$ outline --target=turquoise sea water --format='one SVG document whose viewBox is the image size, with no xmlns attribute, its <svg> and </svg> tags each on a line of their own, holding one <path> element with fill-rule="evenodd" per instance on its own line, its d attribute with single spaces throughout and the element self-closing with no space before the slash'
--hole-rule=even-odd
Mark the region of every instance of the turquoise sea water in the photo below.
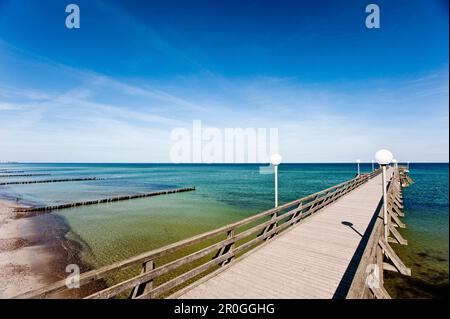
<svg viewBox="0 0 450 319">
<path fill-rule="evenodd" d="M 388 274 L 387 286 L 390 290 L 391 296 L 399 298 L 408 298 L 415 297 L 428 298 L 448 296 L 449 279 L 449 179 L 448 164 L 412 164 L 410 174 L 415 183 L 409 187 L 403 190 L 405 215 L 403 219 L 408 228 L 400 231 L 408 241 L 408 246 L 394 246 L 397 252 L 406 265 L 412 269 L 412 276 L 409 278 L 392 273 Z"/>
<path fill-rule="evenodd" d="M 56 212 L 72 230 L 66 236 L 82 243 L 81 258 L 95 268 L 214 228 L 245 217 L 273 206 L 273 174 L 260 174 L 260 165 L 249 164 L 237 165 L 213 165 L 191 164 L 182 165 L 160 164 L 0 164 L 0 174 L 7 174 L 1 170 L 22 170 L 26 173 L 47 173 L 51 176 L 21 177 L 0 177 L 0 181 L 39 180 L 64 178 L 97 177 L 104 180 L 73 182 L 0 186 L 0 196 L 38 205 L 46 205 L 99 198 L 195 185 L 197 191 L 127 201 L 62 210 Z M 413 268 L 413 278 L 406 281 L 391 275 L 387 279 L 387 285 L 392 295 L 399 297 L 436 297 L 444 294 L 448 285 L 448 164 L 418 164 L 411 164 L 411 176 L 416 183 L 404 191 L 407 229 L 403 233 L 411 245 L 398 249 L 406 264 Z M 279 179 L 280 202 L 284 203 L 350 179 L 356 175 L 356 164 L 281 164 Z M 369 172 L 372 164 L 362 164 L 362 172 Z"/>
</svg>

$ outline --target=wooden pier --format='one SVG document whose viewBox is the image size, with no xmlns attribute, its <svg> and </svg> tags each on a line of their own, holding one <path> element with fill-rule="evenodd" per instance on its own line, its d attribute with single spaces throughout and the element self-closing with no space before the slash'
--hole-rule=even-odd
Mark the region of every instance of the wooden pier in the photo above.
<svg viewBox="0 0 450 319">
<path fill-rule="evenodd" d="M 135 299 L 158 298 L 376 298 L 391 298 L 383 286 L 383 271 L 395 271 L 410 277 L 411 271 L 402 262 L 391 245 L 408 244 L 397 229 L 406 227 L 400 219 L 403 215 L 403 201 L 401 189 L 411 182 L 404 167 L 388 169 L 388 219 L 383 221 L 381 174 L 379 170 L 363 175 L 324 190 L 211 231 L 81 274 L 79 280 L 81 286 L 100 280 L 109 279 L 113 283 L 107 288 L 94 292 L 84 298 L 119 298 L 128 296 Z M 65 279 L 44 287 L 18 296 L 16 298 L 44 298 L 56 296 L 67 289 Z M 388 239 L 384 234 L 384 222 L 389 226 Z"/>
<path fill-rule="evenodd" d="M 155 196 L 183 192 L 194 191 L 196 187 L 189 187 L 185 188 L 171 189 L 145 193 L 129 195 L 119 196 L 100 199 L 87 201 L 78 202 L 61 204 L 57 205 L 44 206 L 32 207 L 18 207 L 13 210 L 16 212 L 30 213 L 41 212 L 46 212 L 51 211 L 82 206 L 91 205 L 121 201 Z"/>
</svg>

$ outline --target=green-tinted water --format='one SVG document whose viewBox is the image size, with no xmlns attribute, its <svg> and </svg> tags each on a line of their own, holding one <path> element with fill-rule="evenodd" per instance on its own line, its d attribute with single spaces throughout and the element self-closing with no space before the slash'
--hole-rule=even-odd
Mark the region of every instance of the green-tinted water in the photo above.
<svg viewBox="0 0 450 319">
<path fill-rule="evenodd" d="M 150 198 L 151 200 L 141 199 L 103 205 L 98 205 L 87 208 L 80 208 L 61 210 L 57 213 L 64 217 L 71 229 L 80 236 L 89 247 L 83 251 L 83 259 L 91 264 L 98 266 L 111 263 L 166 244 L 178 241 L 245 217 L 245 214 L 234 207 L 220 202 L 215 203 L 205 202 L 200 197 L 185 193 Z"/>
</svg>

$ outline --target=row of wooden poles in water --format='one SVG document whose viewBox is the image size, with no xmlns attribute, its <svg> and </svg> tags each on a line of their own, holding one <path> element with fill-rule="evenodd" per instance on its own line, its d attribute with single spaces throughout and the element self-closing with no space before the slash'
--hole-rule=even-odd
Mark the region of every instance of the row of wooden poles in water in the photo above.
<svg viewBox="0 0 450 319">
<path fill-rule="evenodd" d="M 40 174 L 0 174 L 0 178 L 15 177 L 25 177 L 42 176 L 49 176 L 52 174 L 42 174 L 38 173 Z"/>
<path fill-rule="evenodd" d="M 60 179 L 44 180 L 24 181 L 20 181 L 4 182 L 0 183 L 1 186 L 8 185 L 28 184 L 45 183 L 65 182 L 82 181 L 86 181 L 101 180 L 95 177 L 88 177 L 86 178 L 82 178 L 64 179 Z"/>
<path fill-rule="evenodd" d="M 130 195 L 125 195 L 106 198 L 93 200 L 76 202 L 63 204 L 46 206 L 28 207 L 19 207 L 14 210 L 17 212 L 42 212 L 61 209 L 76 207 L 80 206 L 91 205 L 121 201 L 155 196 L 175 193 L 186 192 L 195 190 L 195 186 L 190 187 L 164 190 Z"/>
<path fill-rule="evenodd" d="M 162 190 L 150 192 L 117 196 L 92 200 L 45 206 L 19 207 L 15 208 L 15 212 L 22 213 L 45 212 L 55 210 L 76 207 L 80 206 L 91 205 L 121 201 L 142 198 L 155 196 L 176 193 L 191 191 L 195 191 L 195 186 L 181 188 Z M 22 181 L 1 182 L 0 186 L 11 185 L 25 184 L 48 183 L 65 182 L 84 181 L 105 180 L 104 178 L 90 177 L 84 178 L 62 179 Z M 2 174 L 0 177 L 19 177 L 42 176 L 47 176 L 51 174 Z M 15 173 L 20 173 L 25 171 L 10 171 L 0 170 L 0 172 Z M 19 214 L 18 217 L 22 217 Z"/>
</svg>

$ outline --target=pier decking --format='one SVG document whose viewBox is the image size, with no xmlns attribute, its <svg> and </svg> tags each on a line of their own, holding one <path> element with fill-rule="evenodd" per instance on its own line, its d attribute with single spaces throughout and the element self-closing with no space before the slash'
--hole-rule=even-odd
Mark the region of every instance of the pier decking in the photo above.
<svg viewBox="0 0 450 319">
<path fill-rule="evenodd" d="M 271 242 L 258 249 L 216 276 L 178 295 L 179 298 L 220 298 L 224 299 L 237 298 L 341 298 L 345 298 L 356 270 L 357 263 L 352 267 L 352 258 L 358 255 L 358 247 L 371 222 L 379 206 L 382 194 L 380 174 L 343 198 L 321 210 L 318 214 L 304 220 L 302 224 L 297 226 L 275 238 Z"/>
<path fill-rule="evenodd" d="M 83 286 L 96 281 L 110 279 L 111 286 L 81 297 L 90 298 L 111 298 L 128 296 L 135 299 L 158 298 L 385 298 L 391 298 L 383 285 L 383 271 L 394 271 L 410 277 L 411 273 L 396 254 L 390 244 L 408 244 L 397 229 L 406 227 L 399 217 L 404 216 L 401 189 L 412 182 L 405 168 L 396 167 L 387 169 L 388 183 L 386 211 L 383 205 L 381 168 L 369 174 L 364 174 L 332 187 L 199 235 L 81 274 L 78 283 Z M 18 298 L 46 298 L 67 290 L 66 281 L 62 280 L 16 297 Z M 133 275 L 117 280 L 114 276 L 119 273 Z"/>
</svg>

